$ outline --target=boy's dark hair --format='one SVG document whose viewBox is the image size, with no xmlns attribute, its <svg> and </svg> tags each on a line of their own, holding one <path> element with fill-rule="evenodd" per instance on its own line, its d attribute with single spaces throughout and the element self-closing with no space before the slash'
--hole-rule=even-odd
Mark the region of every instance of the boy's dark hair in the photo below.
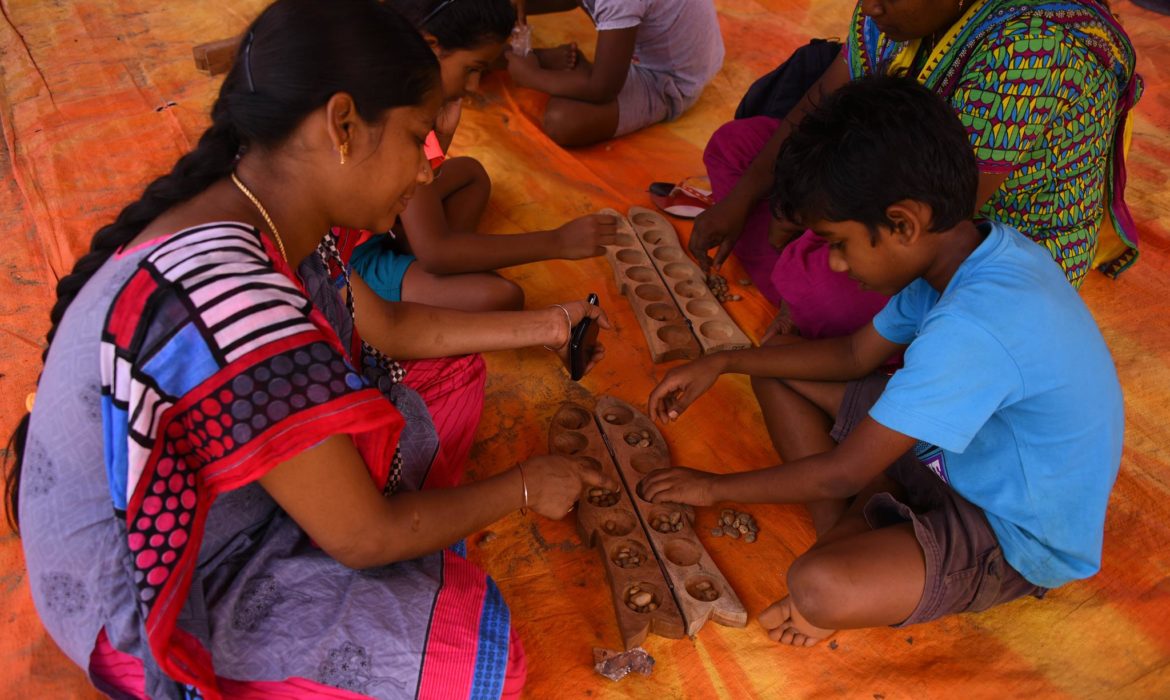
<svg viewBox="0 0 1170 700">
<path fill-rule="evenodd" d="M 428 93 L 439 85 L 439 67 L 434 55 L 412 25 L 390 7 L 378 0 L 277 0 L 267 7 L 244 33 L 232 68 L 226 75 L 211 111 L 211 123 L 193 150 L 178 160 L 171 171 L 152 182 L 138 200 L 125 207 L 113 222 L 96 231 L 87 254 L 77 260 L 71 273 L 58 280 L 44 360 L 66 310 L 88 280 L 118 249 L 131 241 L 153 220 L 172 207 L 190 199 L 233 172 L 237 157 L 250 146 L 273 147 L 284 141 L 305 118 L 339 92 L 351 94 L 360 117 L 372 123 L 391 108 L 421 104 Z M 26 413 L 9 442 L 11 466 L 6 475 L 7 517 L 14 531 L 19 531 L 18 494 L 29 420 Z"/>
<path fill-rule="evenodd" d="M 499 43 L 508 39 L 517 20 L 517 14 L 510 0 L 391 0 L 391 4 L 421 31 L 425 31 L 434 36 L 442 48 L 449 50 L 461 50 L 474 49 L 486 43 Z"/>
<path fill-rule="evenodd" d="M 978 168 L 967 132 L 950 106 L 941 98 L 909 77 L 873 76 L 855 80 L 832 93 L 800 122 L 783 144 L 776 160 L 772 204 L 773 214 L 803 225 L 815 221 L 857 221 L 867 226 L 875 243 L 879 226 L 893 226 L 886 214 L 887 207 L 901 200 L 916 200 L 930 205 L 933 215 L 929 231 L 944 231 L 973 216 L 978 180 Z"/>
</svg>

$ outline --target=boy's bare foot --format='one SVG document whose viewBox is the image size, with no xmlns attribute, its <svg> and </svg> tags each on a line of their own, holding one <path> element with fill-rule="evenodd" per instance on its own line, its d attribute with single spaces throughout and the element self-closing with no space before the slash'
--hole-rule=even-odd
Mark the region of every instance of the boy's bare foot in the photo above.
<svg viewBox="0 0 1170 700">
<path fill-rule="evenodd" d="M 551 48 L 539 48 L 532 50 L 538 60 L 540 67 L 547 70 L 571 70 L 575 68 L 578 60 L 578 51 L 576 43 L 570 43 Z"/>
<path fill-rule="evenodd" d="M 769 638 L 776 642 L 799 647 L 809 647 L 834 634 L 835 630 L 816 627 L 803 618 L 792 603 L 790 597 L 786 596 L 763 611 L 758 617 L 759 622 L 767 631 Z"/>
</svg>

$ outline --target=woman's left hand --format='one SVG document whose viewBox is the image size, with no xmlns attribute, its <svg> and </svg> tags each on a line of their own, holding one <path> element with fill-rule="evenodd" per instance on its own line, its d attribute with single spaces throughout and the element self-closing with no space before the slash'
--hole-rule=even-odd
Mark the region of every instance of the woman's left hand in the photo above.
<svg viewBox="0 0 1170 700">
<path fill-rule="evenodd" d="M 718 475 L 685 467 L 674 467 L 667 469 L 661 469 L 650 472 L 639 483 L 637 488 L 642 499 L 655 503 L 670 502 L 700 506 L 707 506 L 718 502 L 713 491 Z"/>
<path fill-rule="evenodd" d="M 586 317 L 593 319 L 603 330 L 611 330 L 612 326 L 606 314 L 599 306 L 580 300 L 560 303 L 560 305 L 569 316 L 561 325 L 563 336 L 558 336 L 554 343 L 549 343 L 548 347 L 555 350 L 568 367 L 570 338 L 573 329 Z M 599 342 L 594 347 L 593 352 L 586 365 L 586 375 L 604 357 L 605 353 L 604 345 Z M 566 314 L 554 308 L 562 320 Z"/>
</svg>

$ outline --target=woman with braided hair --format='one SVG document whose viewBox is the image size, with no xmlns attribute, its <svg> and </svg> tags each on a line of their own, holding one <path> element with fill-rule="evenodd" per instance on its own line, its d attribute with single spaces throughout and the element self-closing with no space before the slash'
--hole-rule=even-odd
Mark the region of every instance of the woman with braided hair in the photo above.
<svg viewBox="0 0 1170 700">
<path fill-rule="evenodd" d="M 964 122 L 981 169 L 977 216 L 1010 224 L 1046 248 L 1076 289 L 1094 267 L 1113 278 L 1137 261 L 1139 237 L 1124 198 L 1125 181 L 1124 144 L 1129 112 L 1142 92 L 1133 45 L 1104 0 L 858 0 L 839 56 L 783 120 L 764 115 L 728 122 L 713 134 L 703 155 L 718 203 L 698 217 L 688 246 L 703 267 L 719 266 L 733 250 L 763 295 L 784 310 L 775 327 L 814 337 L 844 336 L 865 325 L 884 306 L 886 298 L 827 268 L 828 250 L 814 235 L 773 222 L 766 200 L 779 147 L 803 114 L 840 86 L 868 74 L 908 74 L 946 99 Z"/>
<path fill-rule="evenodd" d="M 518 284 L 497 274 L 497 270 L 546 260 L 561 259 L 576 260 L 601 255 L 616 236 L 616 218 L 594 213 L 575 218 L 554 229 L 501 236 L 476 232 L 490 199 L 492 181 L 484 166 L 472 156 L 447 156 L 462 116 L 464 97 L 477 90 L 482 75 L 503 55 L 517 16 L 511 0 L 389 0 L 392 5 L 416 27 L 439 61 L 445 102 L 424 147 L 436 175 L 433 182 L 417 189 L 393 234 L 372 235 L 368 232 L 345 232 L 341 242 L 354 249 L 351 259 L 353 271 L 386 301 L 413 301 L 469 311 L 521 309 L 524 305 L 524 292 Z"/>
<path fill-rule="evenodd" d="M 437 449 L 436 433 L 420 396 L 401 382 L 401 368 L 376 349 L 428 343 L 425 321 L 443 310 L 399 314 L 394 325 L 378 323 L 377 297 L 356 279 L 340 295 L 331 283 L 322 236 L 333 225 L 387 231 L 417 187 L 433 177 L 421 150 L 441 102 L 438 65 L 414 27 L 377 0 L 277 0 L 251 24 L 211 111 L 212 123 L 194 149 L 94 236 L 90 250 L 60 282 L 35 406 L 14 437 L 8 481 L 9 514 L 21 530 L 34 602 L 50 635 L 100 690 L 117 697 L 406 697 L 517 695 L 523 682 L 523 655 L 497 587 L 458 552 L 460 539 L 519 508 L 562 518 L 584 486 L 601 478 L 563 457 L 538 457 L 478 483 L 447 489 L 419 489 Z M 506 334 L 530 344 L 560 344 L 585 304 L 508 316 Z M 470 341 L 485 344 L 501 320 L 479 315 L 465 324 Z M 365 340 L 355 330 L 354 312 L 376 319 L 359 324 Z"/>
</svg>

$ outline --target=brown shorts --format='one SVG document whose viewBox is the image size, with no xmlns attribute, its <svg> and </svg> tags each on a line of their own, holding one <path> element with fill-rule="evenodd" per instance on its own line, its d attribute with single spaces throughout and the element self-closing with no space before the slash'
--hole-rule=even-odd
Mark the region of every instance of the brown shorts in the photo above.
<svg viewBox="0 0 1170 700">
<path fill-rule="evenodd" d="M 1048 589 L 1032 584 L 1007 563 L 994 532 L 981 509 L 966 500 L 915 458 L 912 450 L 890 466 L 884 473 L 903 488 L 905 494 L 876 493 L 863 505 L 863 515 L 872 529 L 910 521 L 925 557 L 926 577 L 923 596 L 913 613 L 897 627 L 933 620 L 952 613 L 980 611 L 1026 595 L 1042 598 Z M 884 389 L 890 377 L 883 375 L 872 376 L 848 384 L 832 436 L 838 443 L 865 417 Z"/>
</svg>

